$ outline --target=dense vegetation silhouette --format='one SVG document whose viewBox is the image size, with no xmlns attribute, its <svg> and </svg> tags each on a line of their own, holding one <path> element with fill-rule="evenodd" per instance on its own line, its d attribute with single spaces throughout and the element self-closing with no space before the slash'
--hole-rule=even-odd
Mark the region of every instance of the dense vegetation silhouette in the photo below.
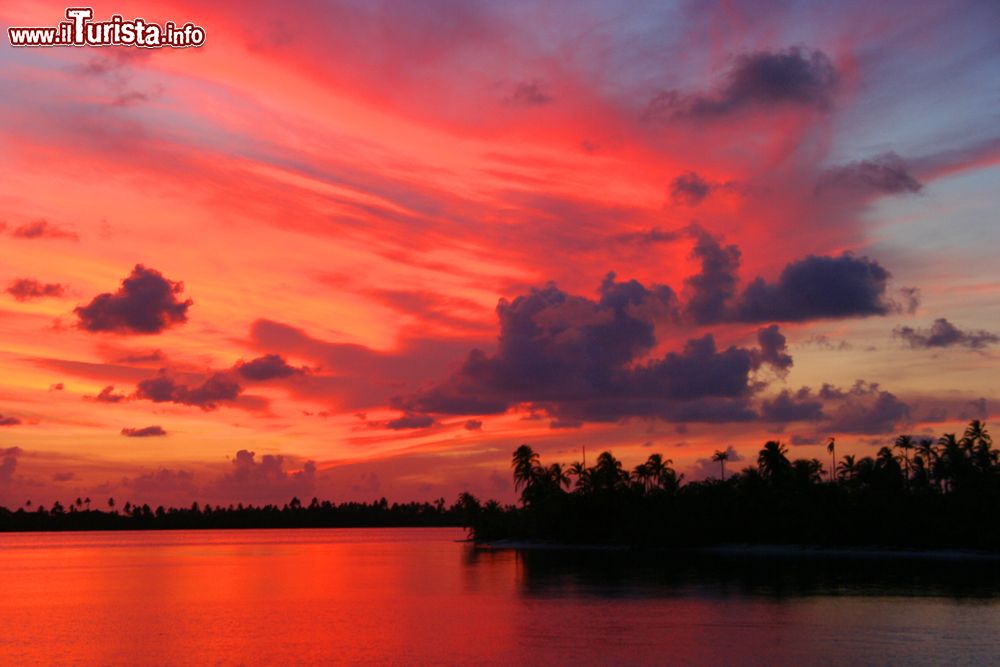
<svg viewBox="0 0 1000 667">
<path fill-rule="evenodd" d="M 126 501 L 119 511 L 113 498 L 108 499 L 108 511 L 90 509 L 91 500 L 78 498 L 67 508 L 57 501 L 49 508 L 42 506 L 32 507 L 30 501 L 16 511 L 0 507 L 0 531 L 126 530 L 276 528 L 457 526 L 462 524 L 462 509 L 458 503 L 448 507 L 443 498 L 431 503 L 388 503 L 385 498 L 370 503 L 354 502 L 335 504 L 314 498 L 308 505 L 303 505 L 297 497 L 281 507 L 274 505 L 243 505 L 215 506 L 194 504 L 189 508 L 151 508 L 148 504 L 138 505 Z"/>
<path fill-rule="evenodd" d="M 528 445 L 520 445 L 511 457 L 515 489 L 520 493 L 521 505 L 504 507 L 493 501 L 483 503 L 468 493 L 459 497 L 472 537 L 478 541 L 535 540 L 568 543 L 619 544 L 682 547 L 739 543 L 926 548 L 937 547 L 1000 550 L 1000 463 L 985 424 L 975 419 L 960 436 L 947 433 L 936 440 L 900 435 L 891 447 L 883 447 L 873 456 L 835 458 L 836 444 L 831 438 L 827 448 L 836 469 L 826 471 L 820 459 L 790 459 L 785 445 L 769 440 L 758 453 L 756 464 L 725 478 L 725 464 L 731 455 L 721 450 L 712 459 L 720 464 L 718 479 L 685 483 L 669 461 L 656 453 L 629 472 L 610 452 L 601 453 L 593 466 L 544 464 Z"/>
</svg>

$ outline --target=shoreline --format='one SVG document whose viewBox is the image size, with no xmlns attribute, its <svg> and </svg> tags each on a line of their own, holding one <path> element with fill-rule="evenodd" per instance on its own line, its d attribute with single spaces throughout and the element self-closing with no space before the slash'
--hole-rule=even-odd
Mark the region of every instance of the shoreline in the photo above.
<svg viewBox="0 0 1000 667">
<path fill-rule="evenodd" d="M 821 547 L 801 545 L 779 545 L 727 544 L 708 547 L 650 547 L 623 545 L 577 544 L 556 543 L 525 540 L 498 540 L 473 544 L 475 549 L 485 551 L 560 551 L 621 553 L 628 552 L 661 553 L 680 556 L 695 556 L 699 555 L 729 558 L 756 558 L 779 559 L 804 558 L 850 560 L 902 560 L 959 562 L 968 561 L 1000 563 L 1000 552 L 953 548 L 934 548 L 928 549 L 854 546 L 850 547 Z"/>
</svg>

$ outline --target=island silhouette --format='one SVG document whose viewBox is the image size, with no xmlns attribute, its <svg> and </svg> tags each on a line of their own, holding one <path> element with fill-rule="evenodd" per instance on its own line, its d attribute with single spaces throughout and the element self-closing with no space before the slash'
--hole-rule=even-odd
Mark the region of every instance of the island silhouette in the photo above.
<svg viewBox="0 0 1000 667">
<path fill-rule="evenodd" d="M 332 503 L 314 498 L 306 505 L 296 498 L 283 505 L 193 505 L 182 508 L 153 507 L 108 499 L 106 509 L 93 509 L 90 498 L 77 498 L 73 503 L 32 506 L 31 500 L 15 510 L 0 507 L 0 531 L 464 526 L 474 543 L 522 546 L 543 544 L 644 546 L 682 548 L 726 545 L 791 545 L 821 547 L 875 547 L 901 549 L 972 549 L 1000 552 L 1000 456 L 983 421 L 973 420 L 961 435 L 949 432 L 935 439 L 901 435 L 871 456 L 843 455 L 838 461 L 834 440 L 828 442 L 831 470 L 819 458 L 790 458 L 787 446 L 775 440 L 764 443 L 754 464 L 727 476 L 725 466 L 730 453 L 718 450 L 711 459 L 720 464 L 717 478 L 687 482 L 660 453 L 629 470 L 610 452 L 601 452 L 593 465 L 544 463 L 527 443 L 516 448 L 511 459 L 514 486 L 521 500 L 514 506 L 463 493 L 449 506 L 443 497 L 433 502 L 390 503 L 384 498 L 371 502 Z"/>
<path fill-rule="evenodd" d="M 891 446 L 881 447 L 874 456 L 846 455 L 837 460 L 832 438 L 826 447 L 836 468 L 827 471 L 817 458 L 790 459 L 787 447 L 778 441 L 767 441 L 759 451 L 756 464 L 725 477 L 726 451 L 717 451 L 712 459 L 720 464 L 718 478 L 685 483 L 668 458 L 653 453 L 645 462 L 628 471 L 610 452 L 602 452 L 591 467 L 580 463 L 543 465 L 537 453 L 526 444 L 514 450 L 511 465 L 521 505 L 505 507 L 464 494 L 459 498 L 472 538 L 478 542 L 509 541 L 576 544 L 609 544 L 670 547 L 696 547 L 735 544 L 833 547 L 938 548 L 1000 550 L 1000 464 L 985 422 L 973 420 L 961 436 L 949 432 L 936 439 L 899 435 Z"/>
</svg>

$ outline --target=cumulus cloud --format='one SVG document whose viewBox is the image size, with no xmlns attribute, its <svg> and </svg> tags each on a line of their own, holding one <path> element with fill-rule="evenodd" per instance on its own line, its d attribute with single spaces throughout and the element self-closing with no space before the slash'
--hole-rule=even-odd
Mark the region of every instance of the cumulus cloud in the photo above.
<svg viewBox="0 0 1000 667">
<path fill-rule="evenodd" d="M 54 239 L 67 239 L 78 240 L 78 235 L 73 232 L 51 224 L 45 220 L 42 219 L 21 225 L 13 229 L 11 235 L 16 238 L 27 239 L 49 238 Z"/>
<path fill-rule="evenodd" d="M 760 412 L 762 420 L 772 422 L 816 421 L 824 418 L 823 403 L 814 396 L 809 388 L 804 387 L 794 393 L 788 390 L 781 391 L 776 397 L 762 401 Z"/>
<path fill-rule="evenodd" d="M 877 383 L 866 383 L 860 380 L 850 389 L 845 391 L 825 384 L 820 393 L 821 397 L 839 400 L 841 404 L 832 413 L 829 425 L 833 432 L 875 435 L 896 432 L 900 424 L 910 419 L 910 407 L 889 391 L 882 390 Z"/>
<path fill-rule="evenodd" d="M 90 332 L 106 332 L 140 334 L 157 334 L 168 328 L 186 322 L 188 309 L 193 303 L 192 299 L 180 300 L 180 296 L 183 291 L 183 283 L 166 279 L 159 271 L 137 264 L 130 275 L 122 281 L 120 288 L 114 293 L 103 293 L 94 298 L 88 305 L 77 307 L 74 311 L 79 319 L 79 327 Z"/>
<path fill-rule="evenodd" d="M 714 237 L 706 231 L 693 225 L 690 232 L 697 238 L 691 255 L 700 261 L 701 269 L 699 273 L 688 278 L 685 282 L 688 298 L 685 308 L 686 314 L 695 321 L 701 323 L 714 323 L 728 318 L 729 303 L 736 294 L 741 253 L 735 245 L 723 245 Z"/>
<path fill-rule="evenodd" d="M 279 354 L 268 354 L 246 362 L 240 361 L 235 365 L 234 370 L 245 379 L 253 381 L 264 381 L 281 378 L 285 378 L 304 373 L 306 369 L 293 367 Z"/>
<path fill-rule="evenodd" d="M 919 329 L 907 326 L 900 326 L 893 331 L 893 335 L 904 340 L 913 348 L 932 348 L 965 347 L 971 349 L 980 349 L 1000 342 L 1000 336 L 985 330 L 962 330 L 944 318 L 939 318 L 927 329 Z"/>
<path fill-rule="evenodd" d="M 209 490 L 210 494 L 229 499 L 241 499 L 245 502 L 286 502 L 292 497 L 307 498 L 313 495 L 316 482 L 316 464 L 312 461 L 305 461 L 300 470 L 292 471 L 285 469 L 286 457 L 281 455 L 264 455 L 258 460 L 254 452 L 246 450 L 239 450 L 233 459 L 230 471 L 214 482 Z"/>
<path fill-rule="evenodd" d="M 789 106 L 825 110 L 831 107 L 838 82 L 836 69 L 828 57 L 821 51 L 795 47 L 778 51 L 760 51 L 743 54 L 734 58 L 721 84 L 714 92 L 684 93 L 673 90 L 660 93 L 651 100 L 644 114 L 647 119 L 668 118 L 687 118 L 708 119 L 721 117 L 753 108 L 768 108 L 778 106 Z"/>
<path fill-rule="evenodd" d="M 159 403 L 169 402 L 200 407 L 202 410 L 209 411 L 216 409 L 220 403 L 235 401 L 242 392 L 242 387 L 231 379 L 226 373 L 214 373 L 200 384 L 192 386 L 184 385 L 162 371 L 157 377 L 140 381 L 136 388 L 135 397 Z"/>
<path fill-rule="evenodd" d="M 735 318 L 741 321 L 803 321 L 812 319 L 858 317 L 888 314 L 895 306 L 886 296 L 886 286 L 891 274 L 876 261 L 846 253 L 838 257 L 817 256 L 813 255 L 787 265 L 774 283 L 759 278 L 748 285 L 741 295 L 735 307 Z"/>
<path fill-rule="evenodd" d="M 922 191 L 923 185 L 909 170 L 907 163 L 898 155 L 891 151 L 871 158 L 831 168 L 822 174 L 817 185 L 817 192 L 833 188 L 840 189 L 849 189 L 889 194 L 916 193 Z"/>
<path fill-rule="evenodd" d="M 121 435 L 132 438 L 159 437 L 166 436 L 167 432 L 159 425 L 146 426 L 148 427 L 136 428 L 126 427 L 121 430 Z"/>
<path fill-rule="evenodd" d="M 396 398 L 395 405 L 409 412 L 424 414 L 483 414 L 503 412 L 515 404 L 530 404 L 547 412 L 560 425 L 592 421 L 613 421 L 632 416 L 658 417 L 674 421 L 734 421 L 754 418 L 746 402 L 757 386 L 750 382 L 750 373 L 764 364 L 790 365 L 792 359 L 784 354 L 784 339 L 776 328 L 762 333 L 766 349 L 731 347 L 719 350 L 711 334 L 689 340 L 680 351 L 652 359 L 646 358 L 656 344 L 655 322 L 670 322 L 676 314 L 676 296 L 666 285 L 646 287 L 636 281 L 619 282 L 610 274 L 602 283 L 597 300 L 568 294 L 552 284 L 498 305 L 500 328 L 497 351 L 492 355 L 474 349 L 459 370 L 447 380 L 410 396 Z"/>
<path fill-rule="evenodd" d="M 743 322 L 782 322 L 884 315 L 905 308 L 887 295 L 887 285 L 892 274 L 876 261 L 846 253 L 836 257 L 811 255 L 785 265 L 776 281 L 770 282 L 758 277 L 739 292 L 739 269 L 741 254 L 736 245 L 724 245 L 719 239 L 695 224 L 688 231 L 697 239 L 691 255 L 700 262 L 700 272 L 685 280 L 685 315 L 695 323 L 706 324 L 730 321 Z M 916 294 L 912 290 L 906 293 L 915 304 Z"/>
<path fill-rule="evenodd" d="M 56 283 L 45 283 L 32 279 L 16 279 L 4 290 L 18 301 L 23 302 L 28 300 L 46 297 L 60 297 L 64 295 L 66 289 L 63 285 Z"/>
<path fill-rule="evenodd" d="M 759 346 L 758 363 L 771 365 L 780 375 L 785 375 L 793 364 L 793 358 L 787 352 L 787 344 L 786 337 L 780 333 L 778 325 L 772 325 L 758 330 L 757 337 Z"/>
</svg>

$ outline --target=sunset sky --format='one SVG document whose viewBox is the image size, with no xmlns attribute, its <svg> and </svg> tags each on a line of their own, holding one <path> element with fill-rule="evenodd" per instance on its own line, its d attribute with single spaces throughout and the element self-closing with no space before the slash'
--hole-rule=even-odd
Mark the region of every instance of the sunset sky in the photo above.
<svg viewBox="0 0 1000 667">
<path fill-rule="evenodd" d="M 630 467 L 659 451 L 691 480 L 717 472 L 705 462 L 714 450 L 733 447 L 733 471 L 751 462 L 765 439 L 782 439 L 795 457 L 829 459 L 823 444 L 835 435 L 839 453 L 872 454 L 899 433 L 937 434 L 998 413 L 1000 130 L 1000 5 L 994 2 L 717 2 L 298 2 L 97 2 L 94 15 L 196 23 L 208 34 L 200 49 L 11 48 L 7 26 L 56 26 L 66 3 L 4 0 L 0 8 L 0 505 L 77 498 L 157 503 L 281 502 L 301 498 L 421 500 L 472 492 L 511 501 L 509 453 L 526 441 L 548 461 L 570 462 L 609 448 Z"/>
</svg>

